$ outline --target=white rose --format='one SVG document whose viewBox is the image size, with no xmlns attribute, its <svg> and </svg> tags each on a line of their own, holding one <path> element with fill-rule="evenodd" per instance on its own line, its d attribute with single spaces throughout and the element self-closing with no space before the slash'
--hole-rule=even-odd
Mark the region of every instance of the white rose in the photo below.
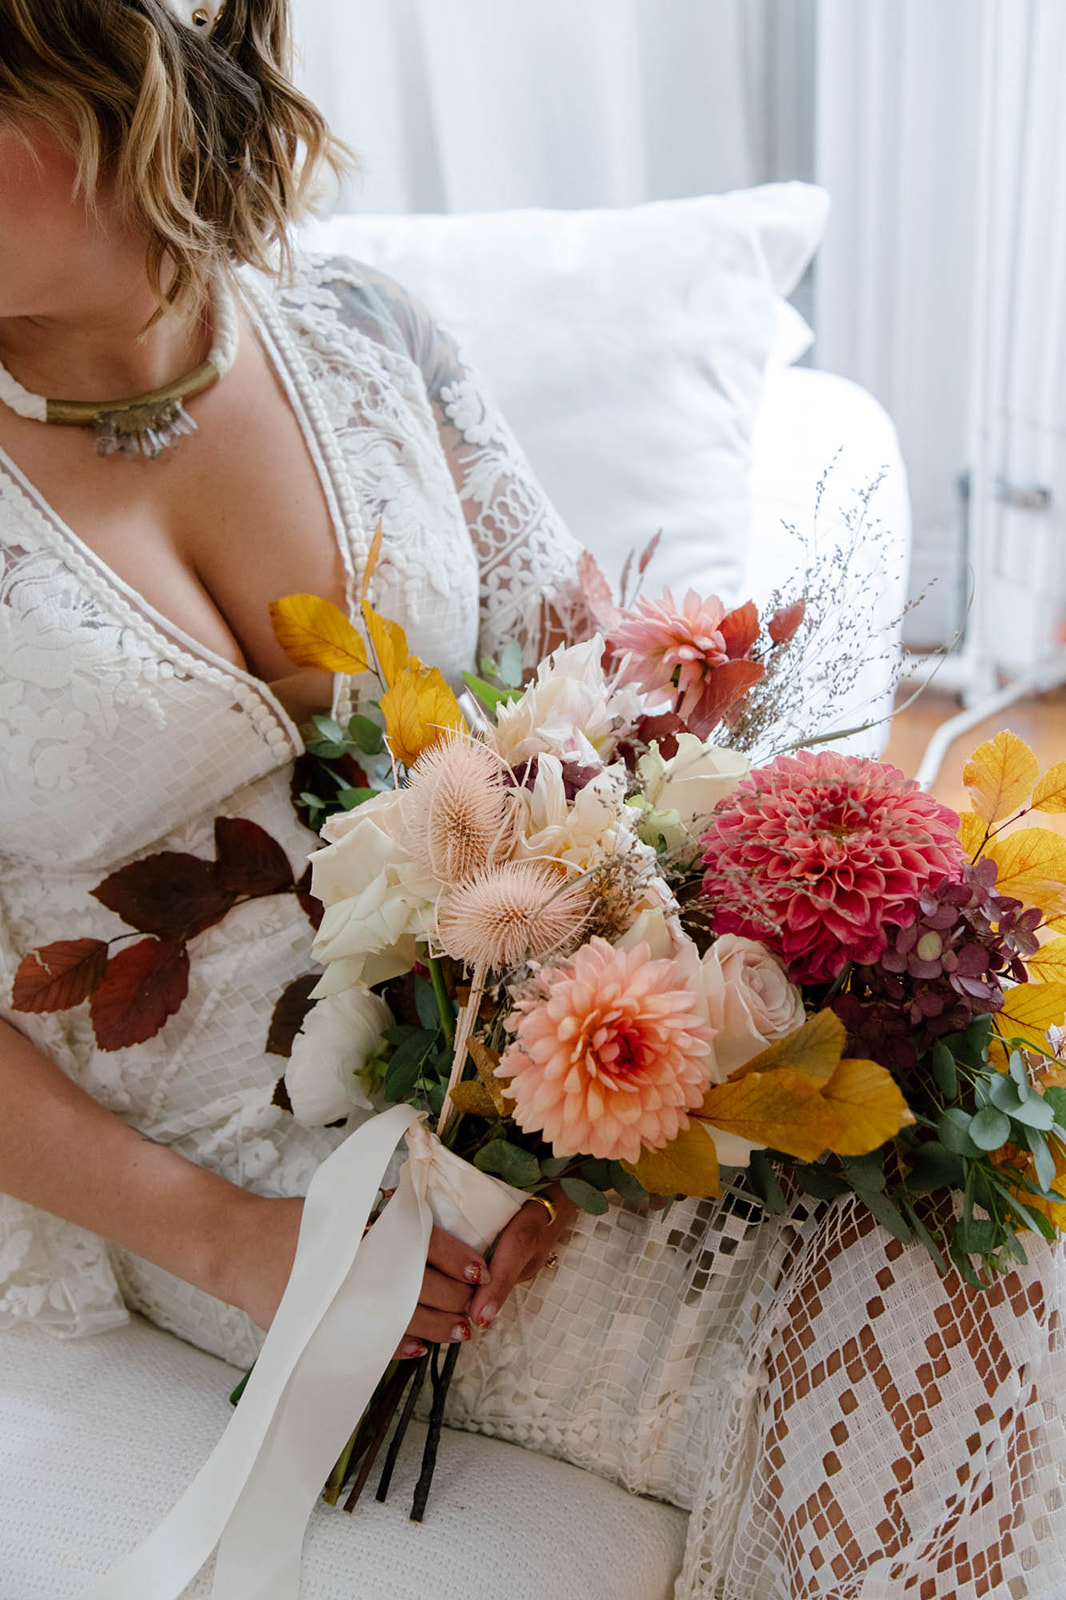
<svg viewBox="0 0 1066 1600">
<path fill-rule="evenodd" d="M 718 802 L 733 792 L 750 769 L 748 759 L 738 752 L 702 741 L 693 734 L 683 732 L 677 736 L 678 747 L 674 757 L 664 759 L 655 740 L 637 765 L 645 800 L 650 809 L 641 823 L 641 835 L 654 842 L 661 833 L 669 850 L 677 849 L 689 842 L 694 846 Z"/>
<path fill-rule="evenodd" d="M 615 941 L 615 947 L 628 953 L 641 943 L 647 944 L 651 959 L 673 958 L 679 951 L 686 937 L 681 929 L 675 912 L 670 916 L 662 906 L 642 908 L 631 926 L 622 937 Z"/>
<path fill-rule="evenodd" d="M 798 1030 L 806 1018 L 800 990 L 790 983 L 782 963 L 763 944 L 735 935 L 722 935 L 704 955 L 696 971 L 689 970 L 690 981 L 703 1000 L 708 1021 L 716 1030 L 715 1047 L 718 1081 L 724 1081 L 774 1042 Z"/>
<path fill-rule="evenodd" d="M 497 707 L 495 741 L 499 754 L 514 767 L 545 752 L 586 765 L 597 766 L 612 756 L 618 733 L 640 714 L 641 703 L 634 691 L 610 689 L 602 667 L 604 640 L 598 635 L 581 644 L 557 651 L 539 666 L 535 680 L 517 701 Z"/>
<path fill-rule="evenodd" d="M 358 1074 L 378 1043 L 384 1029 L 394 1022 L 386 1002 L 364 988 L 351 988 L 314 1004 L 296 1037 L 284 1079 L 295 1119 L 306 1126 L 322 1126 L 348 1116 L 353 1110 L 374 1110 Z"/>
<path fill-rule="evenodd" d="M 415 943 L 432 929 L 434 907 L 440 886 L 396 841 L 398 814 L 405 792 L 388 790 L 342 817 L 330 818 L 323 835 L 333 841 L 312 856 L 312 891 L 327 907 L 312 949 L 317 960 L 330 967 L 315 993 L 325 995 L 356 983 L 371 985 L 408 970 L 415 956 Z"/>
</svg>

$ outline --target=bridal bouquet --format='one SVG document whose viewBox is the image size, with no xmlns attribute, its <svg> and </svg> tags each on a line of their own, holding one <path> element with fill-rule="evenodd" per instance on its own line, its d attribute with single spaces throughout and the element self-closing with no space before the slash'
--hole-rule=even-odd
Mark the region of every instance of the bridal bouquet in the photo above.
<svg viewBox="0 0 1066 1600">
<path fill-rule="evenodd" d="M 594 566 L 582 573 L 599 632 L 551 653 L 523 686 L 516 648 L 469 676 L 461 704 L 438 671 L 411 657 L 403 631 L 362 600 L 365 635 L 320 598 L 293 595 L 274 606 L 275 629 L 295 662 L 351 673 L 360 708 L 346 725 L 321 717 L 308 752 L 328 781 L 300 798 L 321 821 L 325 847 L 312 858 L 312 890 L 324 908 L 313 950 L 325 973 L 289 1016 L 283 1100 L 300 1120 L 325 1123 L 400 1102 L 418 1108 L 452 1150 L 523 1197 L 559 1186 L 579 1208 L 603 1213 L 611 1190 L 625 1200 L 719 1195 L 724 1168 L 771 1212 L 783 1212 L 789 1188 L 828 1198 L 850 1191 L 899 1239 L 918 1238 L 939 1266 L 980 1287 L 1025 1252 L 1017 1233 L 1066 1226 L 1066 1065 L 1058 1062 L 1066 1007 L 1066 937 L 1039 944 L 1040 932 L 1066 932 L 1066 839 L 1044 828 L 1004 831 L 1026 811 L 1066 811 L 1066 762 L 1041 778 L 1032 752 L 1006 732 L 976 752 L 965 772 L 974 810 L 961 819 L 884 763 L 798 748 L 753 766 L 741 747 L 771 725 L 775 680 L 805 618 L 803 601 L 778 605 L 764 623 L 750 604 L 732 610 L 692 593 L 615 608 Z"/>
</svg>

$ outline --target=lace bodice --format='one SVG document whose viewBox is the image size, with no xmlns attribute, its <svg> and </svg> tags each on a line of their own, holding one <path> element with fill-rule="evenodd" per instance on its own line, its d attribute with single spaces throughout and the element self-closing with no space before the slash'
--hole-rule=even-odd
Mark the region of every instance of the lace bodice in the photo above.
<svg viewBox="0 0 1066 1600">
<path fill-rule="evenodd" d="M 943 1284 L 926 1258 L 838 1206 L 827 1218 L 799 1196 L 785 1218 L 762 1219 L 740 1189 L 720 1202 L 682 1202 L 667 1214 L 626 1208 L 580 1222 L 555 1274 L 542 1274 L 462 1356 L 450 1420 L 555 1453 L 693 1511 L 678 1600 L 1052 1600 L 1066 1557 L 1061 1515 L 1066 1443 L 1061 1315 L 1066 1308 L 1061 1255 L 1030 1246 L 1034 1264 L 984 1303 L 956 1281 Z M 297 878 L 315 841 L 293 815 L 288 783 L 301 736 L 268 688 L 180 633 L 114 576 L 0 455 L 0 986 L 7 997 L 19 955 L 55 939 L 110 938 L 129 930 L 89 893 L 104 875 L 149 852 L 172 849 L 209 857 L 217 815 L 254 820 L 283 845 Z M 324 489 L 350 585 L 358 585 L 374 525 L 384 527 L 373 600 L 406 627 L 414 650 L 453 677 L 515 635 L 532 661 L 553 615 L 579 606 L 573 546 L 451 341 L 389 280 L 346 262 L 313 262 L 280 294 L 249 277 L 245 302 L 299 420 Z M 158 1140 L 264 1194 L 300 1194 L 339 1133 L 302 1129 L 271 1103 L 280 1063 L 265 1050 L 270 1011 L 286 985 L 309 969 L 309 928 L 293 895 L 247 902 L 193 939 L 189 999 L 152 1040 L 109 1052 L 97 1049 L 85 1007 L 49 1015 L 4 1014 L 95 1096 Z M 28 1319 L 57 1335 L 92 1334 L 126 1317 L 125 1302 L 234 1363 L 248 1363 L 258 1343 L 247 1318 L 78 1229 L 0 1196 L 0 1328 Z"/>
</svg>

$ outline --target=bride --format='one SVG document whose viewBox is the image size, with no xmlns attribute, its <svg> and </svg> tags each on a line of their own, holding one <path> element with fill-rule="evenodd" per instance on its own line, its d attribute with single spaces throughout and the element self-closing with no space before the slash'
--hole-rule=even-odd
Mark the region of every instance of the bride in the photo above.
<svg viewBox="0 0 1066 1600">
<path fill-rule="evenodd" d="M 130 926 L 92 893 L 113 872 L 158 851 L 212 858 L 216 818 L 255 821 L 284 848 L 297 880 L 316 841 L 294 816 L 288 792 L 302 721 L 330 705 L 330 683 L 292 671 L 270 633 L 268 602 L 294 590 L 352 599 L 378 523 L 384 532 L 373 601 L 405 626 L 414 650 L 452 677 L 517 636 L 531 665 L 580 609 L 575 548 L 452 342 L 396 284 L 348 261 L 290 261 L 285 232 L 338 152 L 318 115 L 288 84 L 286 0 L 0 0 L 0 748 L 0 952 L 6 1002 L 21 955 L 54 941 L 124 939 Z M 978 1298 L 843 1209 L 826 1215 L 798 1196 L 783 1219 L 762 1219 L 740 1190 L 659 1215 L 626 1206 L 599 1220 L 529 1202 L 503 1234 L 491 1263 L 440 1232 L 400 1356 L 420 1354 L 426 1340 L 470 1340 L 453 1389 L 451 1420 L 572 1460 L 693 1511 L 680 1596 L 761 1597 L 1039 1594 L 1064 1447 L 1062 1422 L 1044 1393 L 1058 1297 L 1050 1261 Z M 236 1364 L 250 1363 L 287 1282 L 306 1185 L 343 1132 L 303 1129 L 272 1101 L 280 1063 L 266 1049 L 270 1013 L 286 985 L 307 971 L 310 930 L 295 894 L 250 900 L 196 932 L 190 967 L 150 975 L 142 1042 L 102 1050 L 85 1006 L 0 1022 L 0 1329 L 31 1321 L 62 1335 L 111 1327 L 127 1307 Z M 557 1271 L 536 1276 L 569 1226 Z M 150 895 L 136 925 L 153 932 Z"/>
</svg>

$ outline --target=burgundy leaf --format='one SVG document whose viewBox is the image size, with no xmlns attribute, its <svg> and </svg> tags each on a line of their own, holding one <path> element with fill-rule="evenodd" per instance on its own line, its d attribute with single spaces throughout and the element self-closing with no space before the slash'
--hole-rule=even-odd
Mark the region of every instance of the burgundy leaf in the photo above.
<svg viewBox="0 0 1066 1600">
<path fill-rule="evenodd" d="M 311 999 L 311 992 L 319 980 L 320 974 L 311 973 L 300 977 L 289 984 L 282 993 L 273 1011 L 266 1044 L 267 1053 L 288 1057 L 291 1053 L 294 1040 L 302 1025 L 305 1018 L 316 1002 Z"/>
<path fill-rule="evenodd" d="M 90 997 L 90 1014 L 97 1043 L 102 1050 L 110 1051 L 141 1043 L 157 1034 L 169 1017 L 179 1009 L 187 994 L 190 964 L 187 948 L 183 942 L 148 939 L 127 947 L 109 962 L 105 976 Z"/>
<path fill-rule="evenodd" d="M 751 687 L 764 676 L 765 670 L 760 663 L 740 660 L 726 662 L 713 670 L 709 676 L 699 702 L 688 718 L 688 729 L 705 740 L 723 718 Z"/>
<path fill-rule="evenodd" d="M 638 574 L 643 577 L 657 549 L 661 539 L 663 530 L 660 528 L 644 549 L 638 560 Z"/>
<path fill-rule="evenodd" d="M 222 884 L 217 863 L 184 853 L 162 852 L 132 863 L 109 876 L 92 892 L 95 898 L 133 927 L 175 942 L 186 939 L 221 920 L 237 896 Z"/>
<path fill-rule="evenodd" d="M 309 862 L 297 886 L 297 897 L 300 907 L 308 918 L 313 930 L 317 932 L 323 919 L 325 907 L 321 901 L 310 892 L 310 887 L 312 879 L 312 868 Z"/>
<path fill-rule="evenodd" d="M 586 608 L 599 630 L 608 635 L 616 628 L 620 620 L 620 615 L 614 603 L 609 584 L 594 557 L 587 551 L 583 551 L 579 559 L 578 566 L 578 578 Z"/>
<path fill-rule="evenodd" d="M 650 745 L 653 740 L 657 742 L 660 755 L 666 760 L 672 759 L 678 749 L 677 734 L 686 731 L 687 724 L 673 712 L 666 712 L 655 716 L 645 717 L 638 722 L 634 731 L 635 737 Z"/>
<path fill-rule="evenodd" d="M 805 617 L 806 603 L 805 599 L 801 599 L 776 611 L 769 621 L 768 632 L 774 644 L 788 643 L 794 636 Z"/>
<path fill-rule="evenodd" d="M 719 625 L 719 630 L 725 641 L 726 652 L 731 660 L 740 659 L 748 655 L 758 639 L 759 629 L 758 613 L 753 603 L 750 601 L 726 614 Z"/>
<path fill-rule="evenodd" d="M 280 1077 L 277 1081 L 271 1100 L 271 1104 L 283 1110 L 292 1113 L 292 1107 L 284 1077 Z"/>
<path fill-rule="evenodd" d="M 58 941 L 30 953 L 22 960 L 14 978 L 11 1003 L 14 1010 L 27 1013 L 40 1013 L 64 1010 L 82 1002 L 102 980 L 107 967 L 108 944 L 100 940 L 85 938 L 71 941 Z"/>
<path fill-rule="evenodd" d="M 220 817 L 215 820 L 215 840 L 219 881 L 224 890 L 236 896 L 264 896 L 281 892 L 293 886 L 293 873 L 286 853 L 277 841 L 256 823 L 248 820 Z"/>
</svg>

